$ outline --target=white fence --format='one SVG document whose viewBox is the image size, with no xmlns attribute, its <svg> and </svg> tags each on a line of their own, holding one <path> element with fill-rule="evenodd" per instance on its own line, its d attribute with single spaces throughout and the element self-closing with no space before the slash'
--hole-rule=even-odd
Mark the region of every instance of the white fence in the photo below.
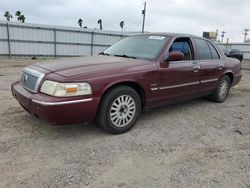
<svg viewBox="0 0 250 188">
<path fill-rule="evenodd" d="M 237 49 L 241 51 L 244 55 L 244 59 L 250 59 L 250 43 L 218 43 L 219 46 L 223 49 Z"/>
<path fill-rule="evenodd" d="M 97 54 L 117 41 L 128 35 L 134 34 L 132 33 L 125 33 L 114 31 L 108 31 L 93 29 L 88 29 L 68 27 L 52 26 L 43 25 L 35 24 L 30 24 L 13 22 L 9 22 L 0 21 L 0 57 L 4 57 L 9 56 L 9 57 L 32 56 L 60 57 L 92 55 Z"/>
</svg>

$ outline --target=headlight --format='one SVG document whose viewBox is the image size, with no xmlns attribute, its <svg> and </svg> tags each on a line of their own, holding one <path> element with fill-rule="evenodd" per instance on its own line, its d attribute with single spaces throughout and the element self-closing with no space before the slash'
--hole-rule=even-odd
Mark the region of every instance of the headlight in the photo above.
<svg viewBox="0 0 250 188">
<path fill-rule="evenodd" d="M 47 94 L 52 96 L 63 97 L 72 96 L 87 95 L 92 94 L 92 90 L 91 85 L 85 82 L 79 83 L 61 83 L 48 80 L 45 81 L 44 81 L 42 86 L 40 90 L 41 93 Z"/>
</svg>

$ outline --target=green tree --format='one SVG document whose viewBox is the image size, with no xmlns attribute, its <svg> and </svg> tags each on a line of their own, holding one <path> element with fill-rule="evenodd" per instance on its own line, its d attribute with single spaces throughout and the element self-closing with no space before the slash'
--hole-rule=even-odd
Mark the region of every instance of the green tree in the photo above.
<svg viewBox="0 0 250 188">
<path fill-rule="evenodd" d="M 102 30 L 103 29 L 102 24 L 102 20 L 100 18 L 97 23 L 100 25 L 100 30 Z"/>
<path fill-rule="evenodd" d="M 125 25 L 123 20 L 122 22 L 121 20 L 120 25 L 120 26 L 123 32 L 124 25 Z"/>
<path fill-rule="evenodd" d="M 80 18 L 78 20 L 78 24 L 81 28 L 82 26 L 83 20 Z"/>
<path fill-rule="evenodd" d="M 23 23 L 24 23 L 26 18 L 25 17 L 24 15 L 20 15 L 18 18 L 19 21 Z"/>
<path fill-rule="evenodd" d="M 10 21 L 11 18 L 12 20 L 12 15 L 8 12 L 10 11 L 6 11 L 4 15 L 5 18 L 6 16 L 6 20 L 9 21 Z"/>
<path fill-rule="evenodd" d="M 15 16 L 17 17 L 17 21 L 19 21 L 23 23 L 25 22 L 25 17 L 21 12 L 19 9 L 17 12 L 16 10 Z"/>
<path fill-rule="evenodd" d="M 19 17 L 20 15 L 21 17 L 21 11 L 19 9 L 17 12 L 16 10 L 15 16 Z"/>
</svg>

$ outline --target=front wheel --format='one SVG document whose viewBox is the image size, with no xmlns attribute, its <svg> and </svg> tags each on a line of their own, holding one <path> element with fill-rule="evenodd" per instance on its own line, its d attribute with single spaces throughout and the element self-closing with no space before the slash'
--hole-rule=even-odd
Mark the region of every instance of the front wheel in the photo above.
<svg viewBox="0 0 250 188">
<path fill-rule="evenodd" d="M 140 98 L 138 94 L 133 88 L 126 86 L 119 86 L 112 89 L 106 93 L 101 102 L 100 105 L 98 113 L 97 120 L 98 125 L 104 129 L 106 131 L 113 134 L 118 134 L 126 132 L 133 127 L 133 126 L 136 122 L 141 112 L 141 102 Z"/>
<path fill-rule="evenodd" d="M 226 99 L 229 93 L 231 84 L 229 76 L 225 75 L 226 76 L 223 76 L 219 82 L 218 86 L 217 87 L 211 96 L 211 99 L 216 102 L 224 102 Z"/>
</svg>

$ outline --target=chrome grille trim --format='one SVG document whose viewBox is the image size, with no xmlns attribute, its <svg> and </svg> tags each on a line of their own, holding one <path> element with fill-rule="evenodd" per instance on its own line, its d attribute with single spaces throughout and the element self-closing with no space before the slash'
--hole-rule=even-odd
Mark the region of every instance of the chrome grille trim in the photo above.
<svg viewBox="0 0 250 188">
<path fill-rule="evenodd" d="M 21 76 L 20 81 L 23 87 L 28 90 L 34 93 L 37 93 L 38 92 L 38 88 L 40 83 L 43 78 L 44 78 L 45 74 L 33 69 L 27 67 L 23 69 L 21 73 Z M 24 74 L 25 74 L 29 75 L 33 77 L 36 77 L 35 84 L 34 88 L 30 88 L 24 85 L 23 83 L 22 76 Z"/>
</svg>

